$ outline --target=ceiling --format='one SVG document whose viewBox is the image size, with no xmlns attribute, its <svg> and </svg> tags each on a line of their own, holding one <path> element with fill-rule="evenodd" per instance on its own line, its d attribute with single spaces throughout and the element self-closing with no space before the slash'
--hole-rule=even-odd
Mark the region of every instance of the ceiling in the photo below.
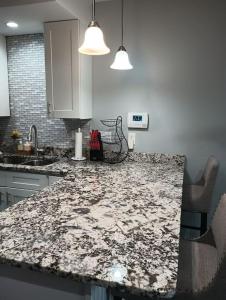
<svg viewBox="0 0 226 300">
<path fill-rule="evenodd" d="M 16 6 L 20 5 L 29 4 L 40 3 L 45 2 L 56 1 L 54 0 L 1 0 L 0 5 L 0 7 L 9 6 Z M 96 2 L 110 1 L 112 0 L 96 0 Z"/>
<path fill-rule="evenodd" d="M 2 7 L 2 0 L 1 0 L 0 19 L 0 33 L 4 35 L 14 35 L 34 33 L 38 33 L 43 32 L 43 22 L 49 21 L 64 20 L 74 18 L 74 15 L 60 5 L 55 1 L 51 0 L 46 2 L 23 5 L 12 6 Z M 19 27 L 15 29 L 9 28 L 6 26 L 6 22 L 11 20 L 19 24 Z M 12 3 L 16 1 L 10 0 L 6 0 Z M 28 0 L 21 0 L 27 3 Z M 36 0 L 32 2 L 41 2 Z"/>
<path fill-rule="evenodd" d="M 74 1 L 66 0 L 0 0 L 0 33 L 6 36 L 15 35 L 35 33 L 43 32 L 43 23 L 49 21 L 66 20 L 76 18 L 76 14 L 84 13 L 85 20 L 90 17 L 89 7 L 91 4 L 91 0 L 72 0 Z M 9 21 L 14 21 L 19 24 L 19 27 L 15 29 L 9 28 L 5 25 Z M 96 0 L 96 2 L 109 1 L 111 0 Z M 81 11 L 78 13 L 77 8 Z"/>
</svg>

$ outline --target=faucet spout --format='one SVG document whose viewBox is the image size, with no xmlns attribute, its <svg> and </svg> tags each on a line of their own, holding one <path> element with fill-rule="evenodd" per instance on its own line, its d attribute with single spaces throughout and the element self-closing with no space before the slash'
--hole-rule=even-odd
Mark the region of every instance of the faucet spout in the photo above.
<svg viewBox="0 0 226 300">
<path fill-rule="evenodd" d="M 34 145 L 34 153 L 37 157 L 38 155 L 38 139 L 37 132 L 37 128 L 34 124 L 32 125 L 31 125 L 29 130 L 28 137 L 28 141 L 33 143 Z"/>
</svg>

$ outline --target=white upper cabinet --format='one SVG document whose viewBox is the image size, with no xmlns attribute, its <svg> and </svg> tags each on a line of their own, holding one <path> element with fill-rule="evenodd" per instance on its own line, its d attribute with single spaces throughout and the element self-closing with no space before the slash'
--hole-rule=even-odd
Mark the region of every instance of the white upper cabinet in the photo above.
<svg viewBox="0 0 226 300">
<path fill-rule="evenodd" d="M 9 96 L 8 77 L 7 56 L 6 45 L 6 41 L 4 36 L 0 35 L 0 71 L 1 69 L 0 76 L 0 117 L 10 116 L 9 100 Z"/>
<path fill-rule="evenodd" d="M 78 53 L 79 42 L 80 38 L 80 25 L 79 20 L 70 20 L 68 21 L 62 21 L 45 23 L 45 44 L 46 66 L 46 82 L 48 109 L 49 115 L 54 118 L 64 118 L 87 119 L 92 118 L 92 63 L 91 58 Z"/>
</svg>

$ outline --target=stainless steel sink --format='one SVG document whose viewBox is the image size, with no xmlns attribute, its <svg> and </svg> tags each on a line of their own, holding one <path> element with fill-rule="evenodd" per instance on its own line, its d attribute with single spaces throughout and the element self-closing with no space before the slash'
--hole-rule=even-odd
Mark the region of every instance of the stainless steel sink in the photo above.
<svg viewBox="0 0 226 300">
<path fill-rule="evenodd" d="M 27 161 L 28 159 L 27 157 L 13 156 L 2 156 L 4 157 L 0 157 L 0 163 L 9 164 L 21 164 Z"/>
<path fill-rule="evenodd" d="M 7 164 L 15 164 L 33 166 L 44 166 L 49 165 L 57 161 L 58 161 L 58 159 L 54 157 L 55 158 L 40 158 L 32 157 L 14 156 L 2 156 L 4 157 L 0 157 L 0 163 Z"/>
<path fill-rule="evenodd" d="M 43 159 L 35 159 L 28 161 L 26 161 L 22 163 L 23 165 L 34 166 L 44 166 L 49 165 L 53 163 L 58 161 L 58 160 L 54 158 L 53 160 L 53 158 L 49 159 L 45 159 L 45 158 Z"/>
</svg>

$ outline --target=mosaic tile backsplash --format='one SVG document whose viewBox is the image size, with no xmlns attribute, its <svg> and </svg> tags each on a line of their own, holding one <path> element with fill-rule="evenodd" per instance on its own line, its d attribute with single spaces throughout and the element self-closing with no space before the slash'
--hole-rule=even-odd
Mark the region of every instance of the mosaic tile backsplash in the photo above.
<svg viewBox="0 0 226 300">
<path fill-rule="evenodd" d="M 81 126 L 86 136 L 89 130 L 89 123 L 84 122 L 80 125 L 78 120 L 64 119 L 52 119 L 48 117 L 47 112 L 45 71 L 44 40 L 43 34 L 28 34 L 30 35 L 11 36 L 7 38 L 8 65 L 9 79 L 10 105 L 11 117 L 0 118 L 0 142 L 11 143 L 10 133 L 13 129 L 17 129 L 22 133 L 24 138 L 26 138 L 29 130 L 30 125 L 35 124 L 38 130 L 38 135 L 39 145 L 46 146 L 52 146 L 62 148 L 68 148 L 73 147 L 74 143 L 72 136 L 74 130 Z"/>
</svg>

